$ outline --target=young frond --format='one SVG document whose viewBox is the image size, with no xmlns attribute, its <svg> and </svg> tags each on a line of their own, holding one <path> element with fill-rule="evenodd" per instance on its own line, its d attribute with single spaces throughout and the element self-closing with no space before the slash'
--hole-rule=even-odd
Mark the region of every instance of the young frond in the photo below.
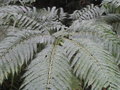
<svg viewBox="0 0 120 90">
<path fill-rule="evenodd" d="M 30 31 L 26 30 L 28 31 L 20 31 L 16 33 L 12 33 L 7 36 L 4 40 L 0 42 L 0 84 L 2 83 L 4 79 L 7 79 L 8 75 L 11 73 L 13 76 L 15 72 L 18 72 L 18 69 L 21 68 L 22 65 L 27 63 L 30 59 L 32 59 L 34 54 L 37 50 L 37 44 L 42 43 L 49 44 L 54 42 L 54 38 L 52 36 L 48 35 L 42 35 L 40 31 Z"/>
<path fill-rule="evenodd" d="M 70 87 L 71 82 L 71 78 L 72 74 L 71 73 L 71 69 L 69 65 L 68 60 L 64 53 L 65 53 L 62 47 L 61 47 L 57 45 L 50 45 L 44 49 L 37 55 L 36 59 L 33 60 L 29 66 L 27 70 L 27 71 L 24 76 L 25 78 L 25 80 L 21 88 L 24 88 L 21 90 L 35 90 L 33 89 L 38 90 L 71 90 L 71 85 Z"/>
<path fill-rule="evenodd" d="M 120 88 L 120 72 L 118 67 L 114 60 L 115 59 L 110 53 L 105 50 L 99 45 L 95 43 L 88 39 L 76 39 L 74 38 L 70 39 L 66 39 L 65 37 L 64 41 L 63 46 L 66 51 L 66 53 L 69 59 L 70 64 L 71 62 L 71 67 L 73 68 L 73 72 L 74 72 L 76 76 L 82 80 L 84 80 L 84 88 L 90 86 L 92 87 L 91 90 L 103 90 L 101 89 L 106 88 L 108 90 L 119 90 Z"/>
</svg>

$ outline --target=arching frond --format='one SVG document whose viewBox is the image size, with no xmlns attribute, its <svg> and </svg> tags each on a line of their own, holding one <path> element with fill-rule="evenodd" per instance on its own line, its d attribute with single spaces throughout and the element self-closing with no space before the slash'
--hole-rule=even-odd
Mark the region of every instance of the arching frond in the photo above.
<svg viewBox="0 0 120 90">
<path fill-rule="evenodd" d="M 113 31 L 117 33 L 119 36 L 120 34 L 120 25 L 119 27 L 120 23 L 120 14 L 109 14 L 105 16 L 100 16 L 102 17 L 98 19 L 102 19 L 101 20 L 106 22 L 112 26 L 113 26 Z"/>
<path fill-rule="evenodd" d="M 58 8 L 58 9 L 55 7 L 51 7 L 53 8 L 48 7 L 47 9 L 45 8 L 38 10 L 38 18 L 37 19 L 41 22 L 45 24 L 41 25 L 47 30 L 51 30 L 50 29 L 59 31 L 60 30 L 65 30 L 67 27 L 61 23 L 64 22 L 65 17 L 66 19 L 66 14 L 63 9 L 64 8 Z"/>
<path fill-rule="evenodd" d="M 32 18 L 28 17 L 28 16 L 16 13 L 5 13 L 4 17 L 2 14 L 3 17 L 0 17 L 4 20 L 5 20 L 3 24 L 8 24 L 12 26 L 14 26 L 20 28 L 28 29 L 35 30 L 40 30 L 42 27 L 42 23 L 37 21 Z M 11 23 L 11 21 L 12 21 L 12 22 Z"/>
<path fill-rule="evenodd" d="M 30 7 L 33 5 L 35 6 L 39 4 L 39 0 L 0 0 L 0 90 L 2 85 L 3 87 L 7 79 L 12 78 L 10 82 L 11 82 L 11 87 L 14 86 L 14 80 L 16 77 L 16 73 L 22 71 L 19 76 L 23 75 L 22 81 L 19 85 L 17 89 L 28 90 L 65 90 L 80 89 L 82 90 L 91 87 L 91 90 L 120 90 L 120 39 L 119 35 L 120 31 L 120 0 L 103 0 L 102 6 L 96 6 L 92 4 L 80 10 L 75 10 L 72 15 L 64 12 L 63 8 L 50 7 L 41 9 L 40 8 Z M 75 85 L 72 83 L 77 83 Z"/>
<path fill-rule="evenodd" d="M 78 19 L 81 21 L 82 20 L 87 20 L 96 18 L 100 16 L 101 16 L 102 12 L 100 8 L 98 6 L 94 6 L 92 3 L 91 5 L 89 5 L 81 10 L 76 10 L 72 13 L 74 14 L 71 14 L 71 18 L 75 20 L 79 20 Z"/>
<path fill-rule="evenodd" d="M 37 12 L 35 7 L 31 8 L 26 6 L 22 6 L 12 5 L 6 5 L 8 6 L 4 6 L 0 7 L 0 13 L 15 13 L 22 14 L 28 16 L 32 18 L 36 18 L 37 16 Z"/>
<path fill-rule="evenodd" d="M 99 22 L 98 20 L 98 22 L 94 20 L 90 20 L 88 21 L 84 21 L 80 23 L 78 22 L 77 21 L 75 25 L 74 23 L 72 27 L 71 25 L 71 30 L 74 30 L 80 33 L 77 35 L 75 34 L 74 36 L 78 38 L 78 37 L 81 38 L 87 38 L 92 40 L 101 45 L 103 45 L 104 48 L 112 53 L 114 57 L 115 56 L 116 57 L 116 61 L 119 65 L 120 63 L 120 40 L 117 36 L 112 30 L 112 27 L 109 25 L 103 22 Z"/>
<path fill-rule="evenodd" d="M 117 33 L 119 36 L 120 34 L 120 14 L 109 14 L 105 16 L 102 16 L 101 18 L 102 20 L 107 22 L 109 24 L 113 26 L 113 31 Z"/>
<path fill-rule="evenodd" d="M 13 26 L 4 25 L 0 25 L 0 31 L 1 33 L 0 38 L 0 42 L 4 40 L 4 38 L 6 38 L 9 33 L 13 32 L 18 33 L 16 32 L 22 31 L 22 29 L 16 28 Z"/>
<path fill-rule="evenodd" d="M 51 45 L 47 47 L 41 52 L 37 55 L 36 59 L 33 60 L 29 66 L 27 70 L 27 71 L 24 76 L 25 78 L 25 79 L 24 83 L 22 87 L 23 87 L 23 90 L 50 90 L 48 89 L 55 90 L 71 90 L 71 85 L 70 87 L 71 81 L 71 71 L 70 67 L 68 63 L 68 60 L 64 53 L 64 51 L 62 47 L 56 45 L 54 46 L 55 45 Z"/>
<path fill-rule="evenodd" d="M 108 14 L 104 16 L 101 16 L 100 20 L 101 19 L 103 21 L 105 21 L 110 24 L 113 23 L 120 22 L 120 14 Z"/>
<path fill-rule="evenodd" d="M 2 83 L 5 78 L 7 78 L 10 73 L 12 73 L 13 76 L 14 74 L 14 73 L 18 71 L 19 68 L 21 68 L 21 66 L 29 61 L 33 56 L 35 51 L 36 53 L 37 49 L 37 44 L 40 43 L 53 43 L 54 39 L 54 38 L 49 35 L 42 35 L 40 31 L 21 31 L 21 32 L 9 34 L 7 38 L 5 38 L 2 42 L 1 40 L 0 47 L 0 84 Z"/>
<path fill-rule="evenodd" d="M 40 14 L 44 12 L 42 12 L 42 11 L 38 13 L 38 15 L 34 16 L 35 15 L 32 15 L 33 17 L 30 16 L 30 14 L 27 15 L 23 13 L 25 11 L 25 13 L 30 12 L 31 14 L 31 10 L 21 10 L 23 9 L 23 6 L 22 9 L 20 9 L 19 8 L 22 8 L 19 6 L 20 7 L 14 6 L 16 7 L 13 7 L 15 10 L 12 11 L 14 12 L 9 12 L 10 10 L 8 8 L 10 7 L 5 7 L 8 9 L 6 11 L 2 10 L 1 11 L 0 16 L 1 22 L 0 24 L 3 25 L 3 24 L 5 25 L 9 25 L 14 26 L 20 28 L 26 29 L 37 30 L 41 30 L 41 32 L 44 32 L 45 30 L 49 31 L 50 30 L 54 30 L 59 31 L 57 30 L 62 30 L 66 29 L 65 25 L 62 24 L 61 21 L 58 20 L 59 16 L 58 18 L 59 15 L 62 16 L 59 14 L 61 13 L 57 14 L 56 13 L 58 13 L 58 9 L 57 11 L 54 10 L 57 10 L 53 8 L 50 12 L 49 9 L 47 13 L 47 11 L 43 11 L 46 13 L 41 15 Z M 63 12 L 61 8 L 60 10 L 62 11 L 59 11 L 62 13 Z M 16 11 L 18 9 L 20 10 Z M 14 8 L 18 8 L 17 9 L 16 9 Z M 56 12 L 55 14 L 54 13 L 55 12 Z M 40 15 L 40 17 L 37 16 L 39 16 Z M 24 8 L 25 9 L 25 6 Z"/>
<path fill-rule="evenodd" d="M 120 72 L 118 67 L 114 60 L 115 59 L 110 53 L 106 51 L 99 45 L 92 42 L 91 40 L 87 39 L 76 39 L 72 38 L 72 40 L 68 39 L 64 39 L 64 43 L 62 44 L 64 48 L 65 49 L 69 59 L 71 63 L 71 67 L 72 67 L 75 74 L 78 77 L 82 80 L 84 80 L 84 87 L 90 86 L 91 84 L 92 88 L 91 90 L 103 90 L 101 89 L 106 88 L 108 90 L 119 90 L 120 88 Z"/>
<path fill-rule="evenodd" d="M 24 14 L 25 14 L 25 13 L 29 15 L 29 12 L 35 12 L 34 9 L 35 11 L 35 7 L 33 7 L 33 9 L 29 7 L 25 6 L 21 6 L 13 5 L 8 5 L 6 6 L 1 6 L 0 9 L 0 13 L 4 13 L 2 12 L 6 13 L 13 12 Z"/>
</svg>

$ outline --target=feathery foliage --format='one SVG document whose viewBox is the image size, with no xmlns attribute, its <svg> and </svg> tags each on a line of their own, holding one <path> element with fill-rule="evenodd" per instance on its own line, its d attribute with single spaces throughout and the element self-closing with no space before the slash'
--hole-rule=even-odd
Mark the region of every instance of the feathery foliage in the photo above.
<svg viewBox="0 0 120 90">
<path fill-rule="evenodd" d="M 64 12 L 63 8 L 50 7 L 46 8 L 38 8 L 33 6 L 31 7 L 32 3 L 37 1 L 35 0 L 4 0 L 0 2 L 0 31 L 1 29 L 0 36 L 0 89 L 5 90 L 4 84 L 11 78 L 11 85 L 9 89 L 13 90 L 16 88 L 22 90 L 87 90 L 85 89 L 94 90 L 120 90 L 120 36 L 119 38 L 120 32 L 120 4 L 119 0 L 103 0 L 101 6 L 97 6 L 93 4 L 87 6 L 80 10 L 76 10 L 71 14 Z M 21 82 L 17 88 L 14 84 L 17 80 L 14 79 L 19 75 L 22 82 Z M 65 24 L 69 24 L 68 26 Z"/>
</svg>

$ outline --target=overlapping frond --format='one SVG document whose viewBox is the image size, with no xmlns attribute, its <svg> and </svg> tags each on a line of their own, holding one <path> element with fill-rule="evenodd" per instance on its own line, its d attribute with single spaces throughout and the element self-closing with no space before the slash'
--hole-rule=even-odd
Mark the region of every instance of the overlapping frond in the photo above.
<svg viewBox="0 0 120 90">
<path fill-rule="evenodd" d="M 2 12 L 6 13 L 13 12 L 24 14 L 28 14 L 29 16 L 29 12 L 36 12 L 33 10 L 35 10 L 34 6 L 33 9 L 29 7 L 25 6 L 21 6 L 13 5 L 8 5 L 6 6 L 1 6 L 0 9 L 0 13 L 4 13 Z"/>
<path fill-rule="evenodd" d="M 102 6 L 101 10 L 102 8 L 107 15 L 103 16 L 103 20 L 107 20 L 105 21 L 109 22 L 109 25 L 110 23 L 113 27 L 113 31 L 115 31 L 118 35 L 119 37 L 120 28 L 119 30 L 120 20 L 120 1 L 118 0 L 103 0 Z"/>
<path fill-rule="evenodd" d="M 30 31 L 26 30 L 28 31 L 21 31 L 16 33 L 12 33 L 7 36 L 2 42 L 1 40 L 0 47 L 0 85 L 3 81 L 3 80 L 7 78 L 10 73 L 12 73 L 13 76 L 14 74 L 14 73 L 18 71 L 19 68 L 21 68 L 21 66 L 29 61 L 33 56 L 35 51 L 36 53 L 37 49 L 37 44 L 40 43 L 53 43 L 54 39 L 54 38 L 49 35 L 42 35 L 40 31 Z"/>
<path fill-rule="evenodd" d="M 91 40 L 87 39 L 77 39 L 73 38 L 71 39 L 64 39 L 64 43 L 62 44 L 64 48 L 65 49 L 69 59 L 71 63 L 71 67 L 73 68 L 73 71 L 77 77 L 78 77 L 82 80 L 84 80 L 84 87 L 90 86 L 91 84 L 92 89 L 90 90 L 100 90 L 104 89 L 111 90 L 119 90 L 120 88 L 120 73 L 119 69 L 117 65 L 114 61 L 115 58 L 108 52 L 104 50 L 101 46 L 92 42 Z"/>
<path fill-rule="evenodd" d="M 0 26 L 0 42 L 6 37 L 9 32 L 8 27 L 4 26 Z"/>
<path fill-rule="evenodd" d="M 116 34 L 120 35 L 120 14 L 108 14 L 105 16 L 101 16 L 100 20 L 101 19 L 103 21 L 104 21 L 109 24 L 113 27 L 113 31 L 117 33 Z"/>
<path fill-rule="evenodd" d="M 76 10 L 72 13 L 74 14 L 71 14 L 71 18 L 75 20 L 79 20 L 78 19 L 81 21 L 82 20 L 87 20 L 96 18 L 100 16 L 101 16 L 102 12 L 102 11 L 98 6 L 94 6 L 92 3 L 91 5 L 89 5 L 81 10 Z"/>
<path fill-rule="evenodd" d="M 100 20 L 101 19 L 103 21 L 105 21 L 110 24 L 115 23 L 116 23 L 120 22 L 120 14 L 108 14 L 104 16 L 101 16 Z"/>
<path fill-rule="evenodd" d="M 51 30 L 49 29 L 53 30 L 57 30 L 57 31 L 66 29 L 67 27 L 64 25 L 62 23 L 66 17 L 66 13 L 64 12 L 63 8 L 58 8 L 58 9 L 55 7 L 51 7 L 53 8 L 48 7 L 47 9 L 45 8 L 37 10 L 38 13 L 37 17 L 38 16 L 37 20 L 40 22 L 42 22 L 42 29 Z"/>
<path fill-rule="evenodd" d="M 20 2 L 22 4 L 28 3 L 32 3 L 36 1 L 37 0 L 0 0 L 0 3 L 5 4 L 13 3 Z"/>
<path fill-rule="evenodd" d="M 50 45 L 44 49 L 37 55 L 36 59 L 33 60 L 29 66 L 27 70 L 28 70 L 25 74 L 25 76 L 24 74 L 25 79 L 24 83 L 22 87 L 23 87 L 23 90 L 35 90 L 33 89 L 38 90 L 71 90 L 71 75 L 72 77 L 71 73 L 71 69 L 69 65 L 68 60 L 64 53 L 65 53 L 63 48 L 57 45 Z"/>
<path fill-rule="evenodd" d="M 20 28 L 26 29 L 37 30 L 41 30 L 41 32 L 44 32 L 45 30 L 49 31 L 50 30 L 56 30 L 56 31 L 60 30 L 64 30 L 66 28 L 61 22 L 64 16 L 61 15 L 61 12 L 63 15 L 64 11 L 61 9 L 60 8 L 60 12 L 58 15 L 59 10 L 54 7 L 50 10 L 49 11 L 50 7 L 48 10 L 44 9 L 41 9 L 41 10 L 37 12 L 36 10 L 26 7 L 20 6 L 12 6 L 14 7 L 8 6 L 1 8 L 0 13 L 1 25 L 9 25 Z M 14 9 L 13 10 L 13 11 L 10 10 Z M 12 8 L 8 8 L 10 7 L 11 7 Z"/>
<path fill-rule="evenodd" d="M 103 16 L 100 18 L 104 21 L 105 21 L 113 27 L 113 30 L 119 37 L 120 33 L 120 14 L 109 14 L 105 16 Z"/>
<path fill-rule="evenodd" d="M 26 29 L 37 30 L 41 30 L 42 29 L 41 26 L 42 28 L 42 23 L 37 21 L 32 18 L 28 17 L 28 16 L 16 13 L 8 13 L 10 14 L 6 13 L 5 13 L 4 17 L 2 14 L 3 17 L 0 18 L 2 18 L 4 22 L 3 23 L 4 25 L 8 24 L 12 26 L 14 26 L 20 28 Z"/>
<path fill-rule="evenodd" d="M 41 21 L 41 19 L 45 19 L 51 21 L 49 20 L 56 21 L 54 20 L 62 21 L 65 17 L 66 19 L 66 14 L 63 9 L 64 8 L 58 8 L 58 9 L 55 7 L 51 7 L 53 8 L 48 7 L 47 9 L 45 8 L 38 10 L 39 17 L 38 17 Z"/>
<path fill-rule="evenodd" d="M 72 27 L 71 25 L 71 30 L 74 30 L 80 33 L 78 35 L 76 34 L 73 36 L 77 38 L 79 37 L 80 38 L 87 38 L 92 40 L 101 45 L 103 45 L 104 48 L 112 53 L 114 57 L 115 56 L 116 57 L 116 61 L 119 65 L 120 63 L 120 40 L 116 34 L 112 31 L 112 27 L 109 25 L 103 22 L 99 22 L 98 20 L 98 22 L 94 20 L 91 20 L 87 21 L 83 21 L 79 23 L 79 22 L 75 24 L 74 23 Z"/>
<path fill-rule="evenodd" d="M 108 13 L 120 13 L 120 0 L 103 0 L 102 6 L 102 10 L 103 8 L 105 12 Z"/>
</svg>

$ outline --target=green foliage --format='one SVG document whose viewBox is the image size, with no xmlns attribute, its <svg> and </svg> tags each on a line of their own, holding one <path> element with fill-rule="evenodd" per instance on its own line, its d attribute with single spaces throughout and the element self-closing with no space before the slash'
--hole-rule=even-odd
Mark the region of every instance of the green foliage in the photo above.
<svg viewBox="0 0 120 90">
<path fill-rule="evenodd" d="M 21 90 L 85 90 L 86 88 L 90 88 L 90 90 L 103 90 L 101 89 L 110 90 L 120 90 L 120 37 L 119 39 L 120 31 L 120 27 L 119 29 L 120 23 L 120 4 L 119 0 L 104 0 L 101 7 L 95 6 L 93 4 L 86 7 L 80 10 L 76 10 L 71 14 L 65 13 L 63 9 L 54 7 L 50 8 L 44 8 L 40 9 L 35 7 L 29 7 L 28 3 L 34 2 L 36 0 L 4 0 L 1 2 L 0 13 L 0 47 L 0 89 L 5 89 L 2 87 L 6 80 L 11 80 L 11 86 L 14 86 L 14 83 L 17 76 L 20 76 L 17 78 L 23 80 L 17 88 Z M 69 27 L 63 24 L 67 18 L 67 20 L 72 19 L 72 23 Z M 17 5 L 18 1 L 23 5 Z M 68 20 L 67 23 L 71 23 Z M 24 73 L 21 72 L 24 71 Z"/>
</svg>

